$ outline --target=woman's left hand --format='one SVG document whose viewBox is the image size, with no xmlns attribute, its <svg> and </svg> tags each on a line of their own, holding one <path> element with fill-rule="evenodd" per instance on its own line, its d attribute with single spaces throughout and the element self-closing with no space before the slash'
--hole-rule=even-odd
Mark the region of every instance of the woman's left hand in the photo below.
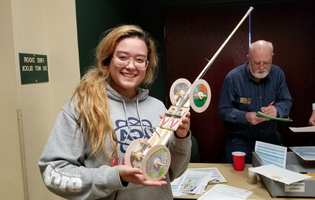
<svg viewBox="0 0 315 200">
<path fill-rule="evenodd" d="M 186 116 L 182 118 L 182 120 L 177 130 L 176 131 L 177 138 L 178 137 L 182 138 L 186 137 L 190 128 L 190 114 L 191 116 L 190 112 L 187 112 Z M 164 116 L 165 115 L 160 115 L 161 120 Z"/>
</svg>

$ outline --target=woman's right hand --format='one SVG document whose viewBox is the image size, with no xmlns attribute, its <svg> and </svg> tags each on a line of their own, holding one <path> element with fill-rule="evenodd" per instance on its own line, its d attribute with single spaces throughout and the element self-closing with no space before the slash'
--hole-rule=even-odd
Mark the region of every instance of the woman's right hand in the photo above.
<svg viewBox="0 0 315 200">
<path fill-rule="evenodd" d="M 124 165 L 120 165 L 118 168 L 121 180 L 122 181 L 129 182 L 137 185 L 154 186 L 158 186 L 165 185 L 168 183 L 165 181 L 161 181 L 163 180 L 157 181 L 151 181 L 146 179 L 143 175 L 142 170 L 138 168 L 134 168 Z M 165 176 L 162 178 L 165 179 Z"/>
</svg>

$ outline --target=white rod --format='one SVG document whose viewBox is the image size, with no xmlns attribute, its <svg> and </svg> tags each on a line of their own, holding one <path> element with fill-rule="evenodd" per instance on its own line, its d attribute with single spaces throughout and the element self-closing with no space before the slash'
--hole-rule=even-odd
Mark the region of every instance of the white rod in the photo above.
<svg viewBox="0 0 315 200">
<path fill-rule="evenodd" d="M 204 76 L 204 75 L 213 63 L 214 61 L 222 50 L 226 44 L 230 39 L 239 27 L 250 13 L 254 8 L 252 7 L 250 7 L 246 14 L 244 16 L 231 33 L 221 46 L 214 55 L 208 63 L 204 68 L 202 71 L 192 84 L 192 85 L 198 80 Z M 185 95 L 179 99 L 177 103 L 176 102 L 176 106 L 183 106 L 187 101 L 189 97 L 190 89 L 190 87 L 185 93 Z"/>
<path fill-rule="evenodd" d="M 24 200 L 29 200 L 28 188 L 27 179 L 26 161 L 25 154 L 25 146 L 23 130 L 22 112 L 21 109 L 18 109 L 17 112 L 18 125 L 19 135 L 20 153 L 21 160 L 22 174 L 23 185 L 24 195 Z"/>
<path fill-rule="evenodd" d="M 221 46 L 217 51 L 215 54 L 208 63 L 203 70 L 199 75 L 194 82 L 195 82 L 204 76 L 204 75 L 213 63 L 216 58 L 218 55 L 222 50 L 226 44 L 230 39 L 239 27 L 250 13 L 253 9 L 253 7 L 250 7 L 246 14 L 244 16 L 232 32 Z"/>
</svg>

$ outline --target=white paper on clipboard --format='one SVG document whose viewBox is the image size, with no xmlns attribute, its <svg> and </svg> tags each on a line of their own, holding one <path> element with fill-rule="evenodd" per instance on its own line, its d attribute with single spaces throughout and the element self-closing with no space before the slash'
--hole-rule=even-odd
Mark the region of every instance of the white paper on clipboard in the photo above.
<svg viewBox="0 0 315 200">
<path fill-rule="evenodd" d="M 315 126 L 309 126 L 305 127 L 289 127 L 291 131 L 296 132 L 315 132 Z"/>
</svg>

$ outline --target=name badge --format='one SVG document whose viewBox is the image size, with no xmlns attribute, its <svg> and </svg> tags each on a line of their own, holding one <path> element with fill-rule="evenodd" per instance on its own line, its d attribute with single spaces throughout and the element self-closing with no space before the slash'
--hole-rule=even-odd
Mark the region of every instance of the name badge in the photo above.
<svg viewBox="0 0 315 200">
<path fill-rule="evenodd" d="M 251 102 L 251 98 L 249 98 L 241 97 L 240 99 L 240 103 L 245 104 L 250 104 Z"/>
</svg>

